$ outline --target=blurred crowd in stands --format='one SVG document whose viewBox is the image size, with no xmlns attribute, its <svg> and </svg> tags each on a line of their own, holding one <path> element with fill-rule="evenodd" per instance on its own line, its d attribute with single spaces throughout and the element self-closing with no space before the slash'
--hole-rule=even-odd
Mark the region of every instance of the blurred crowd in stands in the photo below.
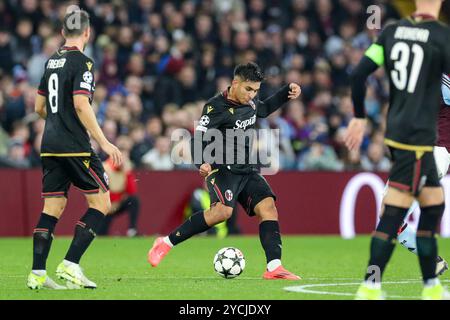
<svg viewBox="0 0 450 320">
<path fill-rule="evenodd" d="M 45 122 L 34 113 L 34 100 L 45 62 L 63 43 L 60 31 L 60 22 L 68 5 L 77 4 L 91 15 L 92 41 L 84 52 L 95 61 L 96 90 L 92 106 L 107 138 L 128 152 L 134 167 L 155 170 L 185 169 L 190 167 L 175 165 L 171 160 L 171 133 L 179 127 L 192 131 L 206 101 L 218 92 L 225 90 L 231 81 L 234 65 L 255 60 L 262 68 L 266 77 L 259 94 L 259 99 L 265 99 L 286 83 L 295 82 L 301 84 L 302 96 L 267 118 L 259 120 L 258 127 L 280 129 L 281 166 L 283 170 L 354 170 L 387 171 L 390 167 L 383 141 L 384 128 L 383 120 L 388 100 L 388 83 L 381 68 L 369 79 L 366 100 L 366 109 L 370 121 L 361 152 L 348 153 L 343 143 L 344 128 L 353 115 L 349 83 L 349 75 L 380 30 L 369 30 L 366 25 L 368 5 L 375 4 L 381 8 L 381 24 L 401 18 L 389 1 L 331 0 L 204 0 L 167 1 L 147 0 L 89 0 L 74 2 L 43 0 L 0 0 L 0 166 L 23 168 L 40 167 L 39 149 Z"/>
</svg>

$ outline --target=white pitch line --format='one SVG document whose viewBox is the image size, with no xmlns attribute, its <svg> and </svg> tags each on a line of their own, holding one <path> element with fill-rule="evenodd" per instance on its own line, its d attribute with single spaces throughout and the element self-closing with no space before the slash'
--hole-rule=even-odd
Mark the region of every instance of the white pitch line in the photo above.
<svg viewBox="0 0 450 320">
<path fill-rule="evenodd" d="M 306 293 L 315 294 L 326 295 L 349 296 L 354 296 L 356 293 L 339 292 L 327 291 L 319 291 L 307 289 L 308 288 L 324 287 L 341 286 L 347 286 L 360 285 L 362 282 L 358 282 L 354 283 L 333 283 L 311 284 L 299 286 L 293 286 L 285 287 L 284 290 L 294 292 Z M 407 284 L 412 283 L 421 282 L 421 280 L 411 280 L 407 281 L 386 281 L 382 284 Z M 403 296 L 389 295 L 388 298 L 401 298 L 418 299 L 421 297 L 415 296 Z M 445 280 L 441 282 L 446 282 L 450 281 L 450 280 Z"/>
</svg>

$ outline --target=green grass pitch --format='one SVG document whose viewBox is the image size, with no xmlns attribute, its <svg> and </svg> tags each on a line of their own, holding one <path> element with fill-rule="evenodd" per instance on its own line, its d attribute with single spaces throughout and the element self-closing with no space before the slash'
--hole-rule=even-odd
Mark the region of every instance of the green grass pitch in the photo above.
<svg viewBox="0 0 450 320">
<path fill-rule="evenodd" d="M 370 237 L 360 236 L 351 240 L 344 240 L 339 237 L 325 236 L 283 236 L 283 264 L 288 269 L 302 276 L 302 281 L 261 280 L 265 265 L 265 258 L 257 236 L 229 237 L 225 239 L 197 236 L 181 244 L 171 251 L 157 268 L 151 268 L 147 261 L 147 253 L 155 238 L 97 238 L 82 259 L 81 264 L 87 276 L 97 283 L 98 289 L 71 290 L 59 291 L 46 290 L 32 291 L 26 287 L 26 279 L 31 267 L 32 255 L 32 238 L 0 238 L 0 276 L 0 300 L 31 299 L 94 299 L 211 300 L 243 300 L 352 299 L 361 280 L 367 263 Z M 390 299 L 418 299 L 421 291 L 420 273 L 416 256 L 398 245 L 384 276 L 383 288 Z M 223 279 L 214 272 L 212 261 L 217 250 L 226 246 L 233 246 L 242 250 L 246 259 L 246 269 L 237 279 Z M 48 272 L 56 280 L 54 273 L 57 265 L 63 258 L 71 240 L 70 238 L 55 237 L 47 265 Z M 439 239 L 439 251 L 441 256 L 450 260 L 450 239 Z M 283 289 L 289 286 L 300 286 L 300 292 L 291 292 Z M 443 283 L 448 285 L 450 275 L 450 271 L 441 277 Z"/>
</svg>

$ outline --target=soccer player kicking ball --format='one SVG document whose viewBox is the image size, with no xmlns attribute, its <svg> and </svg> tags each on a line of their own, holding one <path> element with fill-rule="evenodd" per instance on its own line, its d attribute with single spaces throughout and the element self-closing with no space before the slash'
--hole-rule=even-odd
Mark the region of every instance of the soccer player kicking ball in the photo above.
<svg viewBox="0 0 450 320">
<path fill-rule="evenodd" d="M 345 139 L 346 145 L 351 150 L 359 149 L 365 131 L 366 123 L 364 107 L 365 91 L 365 82 L 368 76 L 383 64 L 390 81 L 390 103 L 387 118 L 385 143 L 390 147 L 393 165 L 389 175 L 389 181 L 387 193 L 384 199 L 384 211 L 371 239 L 370 250 L 370 258 L 364 281 L 359 288 L 356 295 L 356 299 L 383 299 L 384 295 L 381 289 L 382 276 L 394 249 L 398 231 L 402 224 L 410 207 L 415 199 L 419 202 L 421 214 L 416 235 L 417 251 L 424 285 L 422 293 L 422 299 L 447 299 L 450 295 L 436 276 L 437 247 L 436 230 L 445 208 L 443 188 L 440 184 L 433 154 L 433 146 L 436 141 L 436 127 L 439 111 L 440 91 L 442 74 L 450 73 L 450 29 L 436 20 L 442 4 L 442 0 L 416 0 L 417 11 L 410 17 L 386 26 L 375 43 L 370 46 L 352 74 L 351 80 L 355 117 L 349 124 Z"/>
<path fill-rule="evenodd" d="M 439 113 L 438 126 L 438 137 L 437 146 L 434 147 L 434 156 L 439 179 L 443 178 L 447 173 L 449 168 L 450 162 L 450 138 L 449 134 L 450 130 L 450 79 L 448 75 L 443 75 L 442 82 L 442 99 L 441 108 Z M 403 225 L 400 229 L 398 235 L 398 239 L 399 243 L 413 253 L 417 254 L 416 235 L 416 231 L 406 222 L 411 214 L 415 211 L 419 204 L 416 199 L 408 212 Z M 448 263 L 441 257 L 437 256 L 436 275 L 441 276 L 448 268 Z"/>
<path fill-rule="evenodd" d="M 64 288 L 53 281 L 46 273 L 46 262 L 52 242 L 54 229 L 67 203 L 67 193 L 71 184 L 85 194 L 89 207 L 85 214 L 76 224 L 74 238 L 63 261 L 58 265 L 56 273 L 59 278 L 65 279 L 69 288 L 96 288 L 96 284 L 87 278 L 79 265 L 80 260 L 101 227 L 105 216 L 111 208 L 107 177 L 100 160 L 91 147 L 89 133 L 118 166 L 122 161 L 122 156 L 119 150 L 106 139 L 99 126 L 91 106 L 92 96 L 94 91 L 93 62 L 82 53 L 90 38 L 89 16 L 85 11 L 75 10 L 64 17 L 62 34 L 67 42 L 47 61 L 35 103 L 35 110 L 46 121 L 41 150 L 43 169 L 43 186 L 44 208 L 33 234 L 33 263 L 32 270 L 28 277 L 27 286 L 32 289 L 39 289 L 43 288 L 60 289 Z"/>
<path fill-rule="evenodd" d="M 286 270 L 281 263 L 282 244 L 275 201 L 276 197 L 267 182 L 258 172 L 257 166 L 250 163 L 249 158 L 253 146 L 248 138 L 248 134 L 255 127 L 256 117 L 266 117 L 278 109 L 290 99 L 295 99 L 299 97 L 301 90 L 298 84 L 292 83 L 283 87 L 273 95 L 264 101 L 255 98 L 263 80 L 263 75 L 258 65 L 254 63 L 240 64 L 235 68 L 232 83 L 228 89 L 209 100 L 204 107 L 202 116 L 196 129 L 194 144 L 199 141 L 204 151 L 207 143 L 202 144 L 203 134 L 207 134 L 209 130 L 217 130 L 222 136 L 227 148 L 223 147 L 224 152 L 231 144 L 231 148 L 235 151 L 232 163 L 220 164 L 214 161 L 198 163 L 200 175 L 205 178 L 209 191 L 212 204 L 208 210 L 197 212 L 167 236 L 157 238 L 148 254 L 148 261 L 153 267 L 157 266 L 168 252 L 175 246 L 194 235 L 205 231 L 217 224 L 230 218 L 238 201 L 250 216 L 257 216 L 259 223 L 259 230 L 260 240 L 266 256 L 267 268 L 263 275 L 263 279 L 278 279 L 299 280 L 300 277 Z M 237 134 L 237 143 L 234 138 L 227 139 L 228 135 Z M 228 157 L 224 154 L 221 158 L 225 161 Z M 246 159 L 241 163 L 235 159 Z"/>
</svg>

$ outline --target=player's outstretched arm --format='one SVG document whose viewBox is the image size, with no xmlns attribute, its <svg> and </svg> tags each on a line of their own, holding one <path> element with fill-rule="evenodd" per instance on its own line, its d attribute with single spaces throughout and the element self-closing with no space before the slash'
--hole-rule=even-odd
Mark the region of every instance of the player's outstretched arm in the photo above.
<svg viewBox="0 0 450 320">
<path fill-rule="evenodd" d="M 301 92 L 301 89 L 299 85 L 295 83 L 291 83 L 288 85 L 284 85 L 281 89 L 271 96 L 263 101 L 260 101 L 258 108 L 257 116 L 261 118 L 265 118 L 278 109 L 285 103 L 290 99 L 294 99 L 298 98 Z"/>
<path fill-rule="evenodd" d="M 118 148 L 109 142 L 104 135 L 100 127 L 97 122 L 94 112 L 90 104 L 87 96 L 83 95 L 77 95 L 73 96 L 75 109 L 80 120 L 86 129 L 91 135 L 98 143 L 102 150 L 109 155 L 112 159 L 114 164 L 118 166 L 122 165 L 122 155 Z"/>
<path fill-rule="evenodd" d="M 41 118 L 46 119 L 47 115 L 46 108 L 46 97 L 39 94 L 36 96 L 35 105 L 35 111 Z"/>
</svg>

